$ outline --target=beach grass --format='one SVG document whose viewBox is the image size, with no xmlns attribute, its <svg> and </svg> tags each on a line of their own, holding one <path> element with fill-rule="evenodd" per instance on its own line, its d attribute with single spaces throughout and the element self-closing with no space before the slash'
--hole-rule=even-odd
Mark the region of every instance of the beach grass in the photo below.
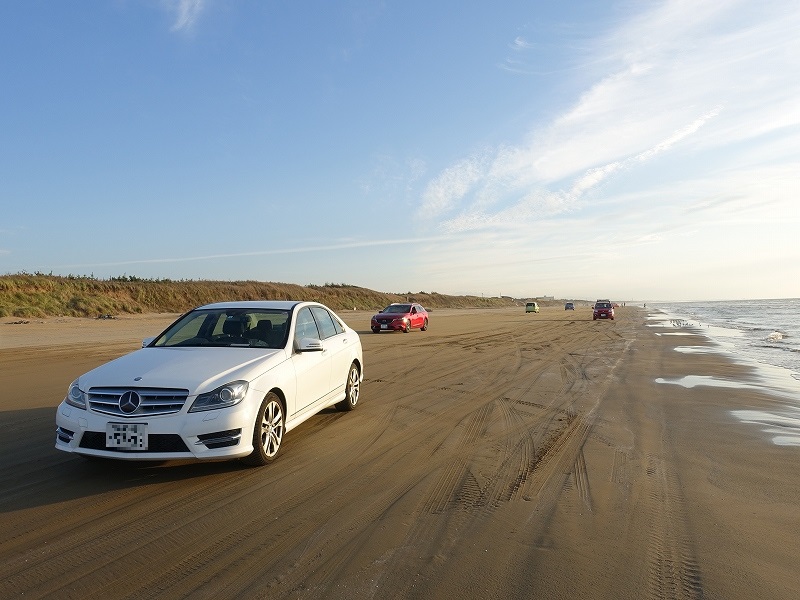
<svg viewBox="0 0 800 600">
<path fill-rule="evenodd" d="M 0 317 L 39 318 L 50 316 L 96 317 L 103 315 L 156 313 L 180 313 L 197 306 L 220 301 L 261 300 L 291 300 L 318 301 L 335 310 L 377 310 L 393 302 L 418 302 L 429 309 L 446 308 L 496 308 L 514 306 L 519 302 L 507 297 L 455 296 L 429 292 L 380 292 L 353 285 L 332 283 L 301 285 L 282 283 L 251 281 L 219 281 L 152 279 L 124 276 L 104 280 L 88 276 L 62 276 L 23 273 L 0 276 Z"/>
</svg>

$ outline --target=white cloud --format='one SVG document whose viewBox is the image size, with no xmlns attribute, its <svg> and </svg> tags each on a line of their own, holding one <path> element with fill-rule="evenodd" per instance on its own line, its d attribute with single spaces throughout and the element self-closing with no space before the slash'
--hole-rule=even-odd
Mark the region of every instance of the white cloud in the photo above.
<svg viewBox="0 0 800 600">
<path fill-rule="evenodd" d="M 176 13 L 176 19 L 172 27 L 172 31 L 179 31 L 191 29 L 199 17 L 205 7 L 205 0 L 171 0 L 168 5 L 169 10 Z"/>
<path fill-rule="evenodd" d="M 463 232 L 489 226 L 516 226 L 527 227 L 529 222 L 538 218 L 550 217 L 575 208 L 580 202 L 585 194 L 600 185 L 608 178 L 620 171 L 630 168 L 637 163 L 643 163 L 670 149 L 674 145 L 697 131 L 710 119 L 719 114 L 720 109 L 714 109 L 686 126 L 676 131 L 650 148 L 632 157 L 587 170 L 575 180 L 567 192 L 558 190 L 551 192 L 539 187 L 535 187 L 510 207 L 489 215 L 484 210 L 484 206 L 474 206 L 442 224 L 444 230 L 450 232 Z M 447 177 L 437 182 L 444 188 L 451 178 Z M 439 190 L 442 196 L 447 196 L 447 190 Z M 520 177 L 517 183 L 521 186 L 524 177 Z M 458 193 L 462 192 L 464 186 L 459 186 Z M 504 158 L 498 162 L 505 162 Z"/>
<path fill-rule="evenodd" d="M 585 260 L 561 262 L 561 270 L 572 270 L 572 279 L 598 280 L 599 272 L 622 281 L 639 275 L 647 286 L 647 260 L 687 273 L 734 273 L 727 265 L 752 260 L 753 243 L 759 243 L 764 264 L 772 256 L 777 268 L 786 268 L 786 257 L 800 254 L 779 239 L 800 221 L 795 205 L 800 185 L 800 114 L 800 4 L 766 1 L 755 7 L 743 1 L 700 3 L 677 0 L 659 3 L 587 45 L 593 49 L 575 75 L 587 77 L 585 92 L 551 121 L 534 123 L 524 141 L 493 150 L 479 164 L 470 159 L 455 162 L 430 183 L 424 198 L 439 229 L 452 235 L 468 232 L 476 250 L 466 241 L 450 250 L 436 243 L 437 262 L 430 269 L 440 275 L 458 264 L 483 265 L 488 279 L 524 282 L 535 256 L 537 276 L 563 281 L 557 265 L 560 257 L 585 256 Z M 633 256 L 629 274 L 607 270 L 604 260 Z M 685 286 L 708 290 L 708 278 Z M 524 39 L 516 39 L 513 47 L 522 48 Z"/>
<path fill-rule="evenodd" d="M 276 255 L 301 254 L 363 248 L 405 245 L 416 245 L 422 243 L 443 240 L 439 237 L 387 239 L 379 240 L 344 240 L 337 243 L 317 246 L 308 246 L 292 248 L 266 249 L 242 252 L 176 257 L 168 257 L 96 263 L 57 265 L 50 268 L 57 269 L 112 267 L 140 264 L 180 263 L 211 260 L 216 259 L 241 258 Z"/>
<path fill-rule="evenodd" d="M 485 175 L 485 158 L 479 157 L 472 157 L 460 161 L 454 165 L 445 169 L 439 176 L 428 184 L 423 194 L 423 207 L 420 215 L 425 218 L 437 217 L 446 212 L 473 189 L 475 184 L 483 179 Z"/>
<path fill-rule="evenodd" d="M 522 37 L 518 36 L 511 45 L 511 48 L 518 51 L 523 50 L 530 49 L 534 47 L 534 45 L 526 40 Z"/>
<path fill-rule="evenodd" d="M 575 105 L 550 124 L 533 128 L 528 144 L 504 149 L 493 158 L 489 169 L 476 170 L 473 160 L 462 161 L 444 171 L 429 187 L 426 197 L 438 215 L 470 199 L 469 193 L 479 189 L 484 196 L 492 196 L 490 188 L 523 196 L 536 187 L 546 188 L 569 177 L 576 177 L 573 194 L 594 186 L 612 174 L 637 162 L 646 162 L 684 142 L 724 109 L 730 115 L 704 136 L 706 143 L 716 147 L 800 123 L 800 108 L 796 101 L 798 89 L 797 58 L 790 59 L 782 42 L 795 46 L 793 28 L 781 10 L 766 22 L 756 25 L 749 23 L 729 31 L 722 26 L 731 15 L 721 15 L 722 8 L 738 8 L 738 3 L 715 3 L 698 11 L 688 11 L 686 2 L 662 3 L 657 11 L 639 16 L 599 42 L 599 64 L 623 63 L 619 69 L 594 83 Z M 782 89 L 773 103 L 763 102 L 771 90 Z M 799 25 L 797 11 L 788 19 Z"/>
</svg>

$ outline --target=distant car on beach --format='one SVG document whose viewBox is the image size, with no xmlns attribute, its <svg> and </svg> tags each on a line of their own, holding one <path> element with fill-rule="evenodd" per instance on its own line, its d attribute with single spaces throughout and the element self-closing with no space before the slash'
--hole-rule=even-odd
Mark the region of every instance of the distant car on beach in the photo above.
<svg viewBox="0 0 800 600">
<path fill-rule="evenodd" d="M 408 334 L 412 328 L 417 328 L 423 331 L 427 331 L 429 324 L 429 316 L 427 310 L 419 304 L 415 303 L 393 303 L 371 318 L 371 330 L 375 333 L 379 333 L 382 331 L 402 331 Z"/>
<path fill-rule="evenodd" d="M 529 302 L 527 303 L 526 304 L 526 308 L 525 312 L 527 313 L 531 312 L 535 313 L 539 313 L 541 311 L 537 302 Z"/>
<path fill-rule="evenodd" d="M 327 307 L 314 302 L 284 301 L 217 302 L 187 312 L 155 338 L 146 339 L 140 349 L 101 366 L 75 379 L 57 410 L 55 448 L 90 458 L 141 460 L 200 459 L 214 460 L 240 458 L 246 463 L 257 467 L 276 459 L 284 434 L 330 405 L 346 412 L 356 407 L 363 378 L 362 346 L 358 335 Z"/>
<path fill-rule="evenodd" d="M 611 302 L 607 300 L 599 300 L 594 304 L 593 316 L 593 320 L 602 319 L 607 319 L 614 320 L 614 309 Z"/>
<path fill-rule="evenodd" d="M 564 309 L 567 310 L 575 310 L 575 307 L 573 302 L 566 302 L 565 305 Z"/>
</svg>

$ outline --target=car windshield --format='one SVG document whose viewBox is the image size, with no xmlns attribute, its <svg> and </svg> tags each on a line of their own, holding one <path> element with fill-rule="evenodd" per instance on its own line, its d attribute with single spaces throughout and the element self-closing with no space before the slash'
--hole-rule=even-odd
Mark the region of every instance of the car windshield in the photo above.
<svg viewBox="0 0 800 600">
<path fill-rule="evenodd" d="M 596 308 L 601 309 L 606 309 L 611 308 L 611 307 L 610 303 L 598 303 L 596 306 Z"/>
<path fill-rule="evenodd" d="M 281 348 L 286 346 L 290 313 L 285 310 L 252 308 L 242 309 L 229 309 L 201 309 L 192 311 L 183 316 L 155 339 L 151 346 L 156 347 L 194 347 L 203 346 L 236 347 Z"/>
<path fill-rule="evenodd" d="M 384 309 L 382 312 L 387 313 L 408 313 L 411 309 L 411 305 L 407 304 L 392 304 Z"/>
</svg>

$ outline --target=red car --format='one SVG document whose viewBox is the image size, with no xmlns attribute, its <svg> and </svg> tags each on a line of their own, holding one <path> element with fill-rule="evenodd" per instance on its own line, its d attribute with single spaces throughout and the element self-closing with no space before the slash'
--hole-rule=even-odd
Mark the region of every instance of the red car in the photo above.
<svg viewBox="0 0 800 600">
<path fill-rule="evenodd" d="M 602 301 L 598 300 L 594 306 L 593 316 L 593 320 L 600 319 L 607 319 L 614 320 L 614 309 L 611 302 L 607 301 Z"/>
<path fill-rule="evenodd" d="M 398 330 L 408 333 L 412 328 L 416 328 L 426 331 L 428 327 L 429 319 L 428 313 L 420 304 L 414 303 L 393 303 L 371 318 L 371 328 L 374 333 L 378 333 L 381 331 L 393 331 Z"/>
</svg>

